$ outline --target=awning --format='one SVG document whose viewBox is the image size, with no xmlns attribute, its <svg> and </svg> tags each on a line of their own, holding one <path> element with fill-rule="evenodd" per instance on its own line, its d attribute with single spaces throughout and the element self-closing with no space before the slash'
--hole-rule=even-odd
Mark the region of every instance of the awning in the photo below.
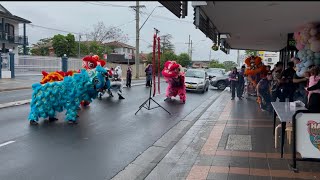
<svg viewBox="0 0 320 180">
<path fill-rule="evenodd" d="M 320 1 L 303 1 L 297 2 L 291 1 L 268 1 L 201 1 L 206 3 L 202 6 L 198 6 L 205 17 L 207 17 L 207 21 L 200 21 L 199 26 L 205 26 L 212 25 L 221 34 L 230 34 L 230 38 L 226 38 L 226 45 L 231 47 L 233 49 L 240 49 L 274 51 L 278 51 L 287 45 L 288 34 L 293 32 L 300 26 L 310 22 L 320 22 Z M 200 28 L 203 33 L 208 34 L 209 29 Z"/>
</svg>

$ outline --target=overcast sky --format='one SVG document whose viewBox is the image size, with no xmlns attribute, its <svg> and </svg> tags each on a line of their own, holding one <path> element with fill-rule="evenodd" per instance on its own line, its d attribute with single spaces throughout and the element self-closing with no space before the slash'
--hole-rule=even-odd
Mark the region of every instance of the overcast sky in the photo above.
<svg viewBox="0 0 320 180">
<path fill-rule="evenodd" d="M 129 41 L 126 43 L 135 47 L 135 11 L 129 8 L 120 6 L 134 6 L 136 1 L 122 2 L 102 1 L 96 2 L 92 1 L 88 2 L 67 2 L 63 1 L 55 2 L 34 1 L 26 2 L 17 2 L 1 1 L 1 4 L 13 14 L 31 21 L 34 25 L 52 28 L 65 31 L 78 33 L 83 32 L 88 32 L 93 29 L 93 25 L 99 21 L 103 21 L 105 25 L 120 26 L 124 33 L 128 35 Z M 141 30 L 140 33 L 140 51 L 149 52 L 152 50 L 147 46 L 152 42 L 154 32 L 152 28 L 156 28 L 160 30 L 160 35 L 170 33 L 173 37 L 172 41 L 175 46 L 175 51 L 177 54 L 188 51 L 188 38 L 190 34 L 193 42 L 193 60 L 208 60 L 212 43 L 210 39 L 205 37 L 203 33 L 193 25 L 193 8 L 190 1 L 189 3 L 188 16 L 184 19 L 179 19 L 165 8 L 157 8 Z M 38 27 L 27 25 L 27 33 L 29 40 L 29 44 L 36 43 L 39 39 L 44 38 L 51 37 L 56 34 L 68 34 L 64 32 L 46 29 Z M 221 62 L 228 60 L 236 61 L 237 57 L 237 51 L 232 49 L 228 56 L 220 50 L 218 51 L 211 51 L 211 59 L 217 59 Z M 140 17 L 140 27 L 154 7 L 162 5 L 158 1 L 148 2 L 140 1 L 140 5 L 144 5 L 147 7 L 143 9 Z M 23 34 L 22 29 L 20 26 L 20 34 Z"/>
</svg>

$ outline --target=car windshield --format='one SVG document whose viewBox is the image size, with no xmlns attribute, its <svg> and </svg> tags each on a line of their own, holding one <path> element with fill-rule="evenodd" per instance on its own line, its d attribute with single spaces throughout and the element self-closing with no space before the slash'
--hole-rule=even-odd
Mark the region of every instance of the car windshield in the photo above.
<svg viewBox="0 0 320 180">
<path fill-rule="evenodd" d="M 185 76 L 187 77 L 200 78 L 204 78 L 204 72 L 201 71 L 189 70 L 187 71 Z"/>
</svg>

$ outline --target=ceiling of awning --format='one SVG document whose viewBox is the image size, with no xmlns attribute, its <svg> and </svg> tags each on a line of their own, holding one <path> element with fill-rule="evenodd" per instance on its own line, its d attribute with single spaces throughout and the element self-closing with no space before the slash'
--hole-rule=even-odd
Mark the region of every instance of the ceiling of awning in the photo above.
<svg viewBox="0 0 320 180">
<path fill-rule="evenodd" d="M 310 22 L 320 22 L 320 1 L 303 1 L 297 2 L 291 1 L 271 1 L 214 1 L 214 3 L 207 1 L 208 5 L 200 7 L 209 18 L 215 26 L 219 33 L 229 33 L 232 37 L 226 40 L 232 49 L 250 49 L 255 50 L 278 51 L 286 46 L 288 33 L 292 33 L 300 26 Z"/>
</svg>

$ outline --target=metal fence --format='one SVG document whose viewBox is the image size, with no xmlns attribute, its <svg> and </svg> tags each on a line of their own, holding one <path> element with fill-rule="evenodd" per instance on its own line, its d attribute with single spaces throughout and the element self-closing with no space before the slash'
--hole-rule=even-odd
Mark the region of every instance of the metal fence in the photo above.
<svg viewBox="0 0 320 180">
<path fill-rule="evenodd" d="M 60 57 L 42 56 L 40 56 L 20 55 L 15 57 L 15 74 L 19 76 L 20 75 L 40 75 L 42 70 L 43 71 L 51 72 L 56 71 L 61 71 L 62 69 L 62 61 Z M 82 59 L 78 58 L 68 58 L 68 70 L 77 70 L 82 68 Z M 128 65 L 123 64 L 107 63 L 107 67 L 111 68 L 120 65 L 124 73 L 125 73 L 128 66 Z M 139 76 L 144 78 L 145 74 L 145 67 L 142 63 L 139 66 Z M 135 74 L 136 70 L 135 65 L 132 65 L 133 72 L 133 76 L 135 76 Z"/>
</svg>

